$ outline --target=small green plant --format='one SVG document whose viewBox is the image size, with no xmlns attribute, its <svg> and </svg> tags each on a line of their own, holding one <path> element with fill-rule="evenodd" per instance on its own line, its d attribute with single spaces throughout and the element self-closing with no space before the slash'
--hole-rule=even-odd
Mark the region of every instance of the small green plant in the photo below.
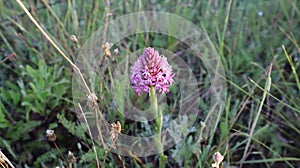
<svg viewBox="0 0 300 168">
<path fill-rule="evenodd" d="M 39 61 L 37 67 L 38 68 L 34 68 L 29 65 L 26 66 L 26 70 L 23 73 L 23 80 L 19 80 L 18 83 L 22 94 L 23 100 L 21 105 L 25 107 L 26 115 L 28 117 L 30 112 L 38 113 L 43 116 L 47 116 L 64 101 L 68 101 L 63 97 L 66 93 L 69 86 L 69 81 L 62 77 L 63 67 L 58 68 L 54 67 L 45 66 L 45 64 L 41 61 Z"/>
<path fill-rule="evenodd" d="M 19 79 L 13 83 L 9 81 L 6 81 L 4 86 L 0 86 L 0 137 L 1 135 L 0 141 L 5 143 L 4 149 L 7 149 L 14 158 L 14 159 L 18 161 L 17 165 L 28 162 L 27 157 L 29 151 L 34 151 L 36 147 L 41 151 L 45 151 L 49 149 L 49 145 L 46 143 L 37 143 L 40 139 L 44 139 L 43 128 L 47 129 L 48 126 L 42 124 L 49 119 L 53 121 L 52 115 L 58 112 L 64 105 L 69 103 L 68 99 L 63 97 L 67 92 L 69 87 L 68 82 L 63 76 L 63 67 L 60 68 L 45 66 L 41 60 L 36 67 L 27 65 Z M 21 142 L 22 149 L 26 147 L 27 151 L 18 151 L 21 149 L 10 148 Z M 15 152 L 18 152 L 18 159 L 17 157 Z M 36 140 L 31 140 L 34 136 Z M 57 96 L 61 97 L 57 100 Z"/>
</svg>

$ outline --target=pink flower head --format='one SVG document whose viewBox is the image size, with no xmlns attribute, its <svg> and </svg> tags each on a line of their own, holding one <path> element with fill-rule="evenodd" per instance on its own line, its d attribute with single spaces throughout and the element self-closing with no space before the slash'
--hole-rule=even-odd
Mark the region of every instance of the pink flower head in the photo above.
<svg viewBox="0 0 300 168">
<path fill-rule="evenodd" d="M 154 50 L 154 49 L 149 47 L 145 49 L 144 53 L 136 60 L 135 64 L 131 67 L 130 78 L 132 87 L 138 95 L 139 96 L 140 96 L 140 92 L 150 92 L 150 87 L 153 86 L 155 90 L 157 90 L 162 93 L 167 92 L 169 91 L 169 87 L 171 86 L 174 81 L 173 79 L 174 75 L 172 71 L 172 66 L 167 62 L 167 58 L 159 55 L 158 51 Z"/>
</svg>

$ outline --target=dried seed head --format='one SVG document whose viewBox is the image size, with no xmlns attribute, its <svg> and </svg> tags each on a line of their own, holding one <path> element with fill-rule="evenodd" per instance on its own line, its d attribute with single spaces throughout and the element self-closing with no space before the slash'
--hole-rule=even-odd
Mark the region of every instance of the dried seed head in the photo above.
<svg viewBox="0 0 300 168">
<path fill-rule="evenodd" d="M 86 97 L 88 97 L 88 103 L 87 104 L 92 107 L 94 107 L 96 105 L 98 98 L 95 93 L 92 93 Z"/>
<path fill-rule="evenodd" d="M 71 35 L 71 38 L 70 38 L 74 43 L 78 44 L 78 41 L 76 36 L 75 35 Z"/>
<path fill-rule="evenodd" d="M 111 124 L 112 128 L 111 132 L 110 133 L 111 138 L 114 142 L 118 137 L 118 134 L 122 133 L 121 132 L 121 125 L 119 121 L 116 122 L 118 123 L 113 123 Z"/>
<path fill-rule="evenodd" d="M 218 163 L 221 163 L 223 161 L 224 157 L 220 152 L 216 152 L 213 156 L 214 161 Z"/>
<path fill-rule="evenodd" d="M 111 56 L 111 53 L 109 49 L 105 49 L 105 54 L 107 57 Z"/>
<path fill-rule="evenodd" d="M 116 122 L 118 123 L 115 123 L 111 124 L 113 130 L 118 133 L 121 133 L 121 125 L 119 121 Z"/>
<path fill-rule="evenodd" d="M 14 167 L 7 157 L 4 155 L 5 154 L 1 152 L 1 148 L 0 150 L 0 166 L 7 168 L 12 167 Z"/>
<path fill-rule="evenodd" d="M 219 167 L 219 164 L 223 161 L 224 157 L 220 152 L 216 152 L 216 154 L 215 152 L 213 156 L 212 156 L 214 161 L 216 162 L 213 164 L 212 163 L 212 167 Z"/>
<path fill-rule="evenodd" d="M 200 121 L 201 126 L 204 128 L 206 127 L 206 123 L 202 121 Z"/>
<path fill-rule="evenodd" d="M 106 42 L 106 43 L 102 45 L 102 48 L 105 49 L 110 49 L 113 45 L 113 43 Z"/>
<path fill-rule="evenodd" d="M 55 141 L 56 140 L 56 136 L 54 132 L 54 130 L 49 130 L 51 129 L 47 130 L 46 131 L 46 135 L 49 141 Z"/>
<path fill-rule="evenodd" d="M 106 42 L 106 43 L 102 45 L 103 50 L 105 51 L 105 55 L 108 57 L 111 56 L 110 48 L 113 46 L 113 43 L 110 43 Z"/>
<path fill-rule="evenodd" d="M 116 48 L 115 47 L 114 52 L 117 56 L 119 53 L 119 52 L 118 48 Z"/>
<path fill-rule="evenodd" d="M 3 167 L 7 167 L 8 168 L 8 164 L 7 164 L 6 160 L 5 160 L 2 158 L 0 158 L 0 165 Z"/>
<path fill-rule="evenodd" d="M 68 159 L 70 163 L 75 163 L 76 162 L 76 158 L 75 157 L 71 151 L 68 151 Z"/>
</svg>

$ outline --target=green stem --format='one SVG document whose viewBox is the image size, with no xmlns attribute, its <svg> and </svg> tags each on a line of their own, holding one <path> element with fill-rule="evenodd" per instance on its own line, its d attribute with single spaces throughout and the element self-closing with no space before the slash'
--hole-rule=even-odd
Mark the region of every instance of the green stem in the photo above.
<svg viewBox="0 0 300 168">
<path fill-rule="evenodd" d="M 152 105 L 154 114 L 156 115 L 158 111 L 158 107 L 156 95 L 155 90 L 153 86 L 150 87 L 150 91 L 151 105 Z"/>
<path fill-rule="evenodd" d="M 157 97 L 156 96 L 155 90 L 153 86 L 151 86 L 150 89 L 150 95 L 151 103 L 153 110 L 155 116 L 157 116 L 155 120 L 155 121 L 157 128 L 157 136 L 156 145 L 158 149 L 161 153 L 160 154 L 160 160 L 159 167 L 161 168 L 165 168 L 166 166 L 167 155 L 166 157 L 163 153 L 163 145 L 161 137 L 162 126 L 163 118 L 162 110 L 160 109 L 158 109 Z"/>
</svg>

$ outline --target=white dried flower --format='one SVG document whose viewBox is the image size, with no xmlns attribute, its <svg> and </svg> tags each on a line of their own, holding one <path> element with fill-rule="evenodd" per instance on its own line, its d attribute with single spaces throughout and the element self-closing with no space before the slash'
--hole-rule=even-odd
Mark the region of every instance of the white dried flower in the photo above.
<svg viewBox="0 0 300 168">
<path fill-rule="evenodd" d="M 204 128 L 206 127 L 206 123 L 202 121 L 200 121 L 201 126 Z"/>
<path fill-rule="evenodd" d="M 46 135 L 49 141 L 55 141 L 56 140 L 56 136 L 54 132 L 54 130 L 52 130 L 48 129 L 47 131 L 46 129 Z"/>
<path fill-rule="evenodd" d="M 75 35 L 71 35 L 71 38 L 70 38 L 74 43 L 78 44 L 78 41 L 76 36 Z"/>
<path fill-rule="evenodd" d="M 220 168 L 219 167 L 220 163 L 223 161 L 224 157 L 220 152 L 216 152 L 216 154 L 215 152 L 213 156 L 212 156 L 214 161 L 216 162 L 213 164 L 212 163 L 212 167 Z"/>
<path fill-rule="evenodd" d="M 76 161 L 76 159 L 74 155 L 71 151 L 68 151 L 68 159 L 70 163 L 75 163 Z"/>
<path fill-rule="evenodd" d="M 119 53 L 119 52 L 118 48 L 116 48 L 115 47 L 114 52 L 117 56 Z"/>
</svg>

